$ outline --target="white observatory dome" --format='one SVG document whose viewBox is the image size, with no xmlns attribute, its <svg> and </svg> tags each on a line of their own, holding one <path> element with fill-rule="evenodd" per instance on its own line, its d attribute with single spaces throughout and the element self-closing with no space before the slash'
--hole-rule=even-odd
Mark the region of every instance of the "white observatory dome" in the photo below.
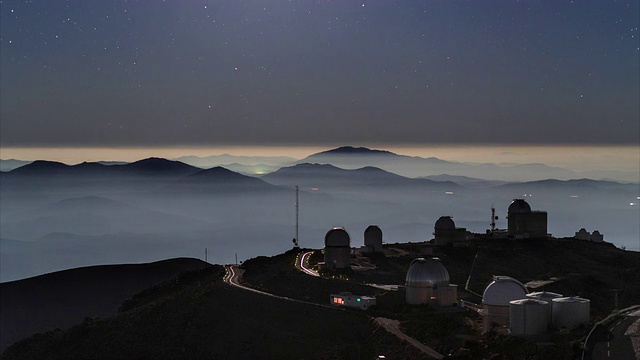
<svg viewBox="0 0 640 360">
<path fill-rule="evenodd" d="M 510 205 L 508 209 L 508 213 L 512 214 L 521 213 L 532 213 L 530 205 L 524 200 L 522 199 L 514 199 Z"/>
<path fill-rule="evenodd" d="M 325 236 L 325 247 L 350 247 L 350 238 L 346 230 L 342 227 L 334 227 L 333 229 L 329 230 Z"/>
<path fill-rule="evenodd" d="M 434 228 L 437 229 L 455 229 L 455 224 L 451 216 L 441 216 L 436 222 Z"/>
<path fill-rule="evenodd" d="M 487 305 L 500 306 L 509 306 L 511 301 L 526 298 L 527 291 L 523 284 L 513 278 L 506 276 L 494 276 L 492 281 L 484 290 L 482 303 Z"/>
<path fill-rule="evenodd" d="M 412 262 L 407 272 L 406 279 L 406 285 L 410 287 L 433 287 L 441 285 L 448 285 L 450 282 L 449 274 L 438 258 L 431 258 L 427 259 L 423 258 L 415 258 Z"/>
</svg>

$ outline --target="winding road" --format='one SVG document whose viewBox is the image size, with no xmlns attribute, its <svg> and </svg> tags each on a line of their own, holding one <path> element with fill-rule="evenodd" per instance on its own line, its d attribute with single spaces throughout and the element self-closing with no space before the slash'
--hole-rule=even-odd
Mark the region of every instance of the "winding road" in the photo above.
<svg viewBox="0 0 640 360">
<path fill-rule="evenodd" d="M 284 300 L 312 305 L 339 311 L 344 311 L 344 308 L 314 303 L 290 298 L 269 293 L 248 287 L 240 284 L 240 280 L 244 271 L 236 265 L 224 265 L 226 273 L 223 279 L 225 283 L 244 290 Z M 371 318 L 379 325 L 389 332 L 393 334 L 400 339 L 407 342 L 425 354 L 436 359 L 442 359 L 443 356 L 431 348 L 410 337 L 400 330 L 398 321 L 390 319 L 378 317 L 379 318 Z M 302 253 L 296 258 L 295 267 L 299 270 L 311 276 L 318 277 L 320 275 L 305 266 L 307 259 L 314 251 Z"/>
</svg>

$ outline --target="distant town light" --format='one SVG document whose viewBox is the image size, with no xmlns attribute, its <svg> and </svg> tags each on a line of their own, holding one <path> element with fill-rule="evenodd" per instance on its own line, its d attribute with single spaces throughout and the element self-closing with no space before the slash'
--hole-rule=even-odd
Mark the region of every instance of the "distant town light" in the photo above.
<svg viewBox="0 0 640 360">
<path fill-rule="evenodd" d="M 445 194 L 448 195 L 453 195 L 454 193 L 450 191 L 446 191 Z"/>
</svg>

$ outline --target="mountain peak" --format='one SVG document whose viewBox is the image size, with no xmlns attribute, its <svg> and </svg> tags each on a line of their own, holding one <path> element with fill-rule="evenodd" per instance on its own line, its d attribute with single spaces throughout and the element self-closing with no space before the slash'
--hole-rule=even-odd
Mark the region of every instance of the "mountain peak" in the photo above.
<svg viewBox="0 0 640 360">
<path fill-rule="evenodd" d="M 337 148 L 325 151 L 315 154 L 316 155 L 326 154 L 339 155 L 397 155 L 389 151 L 371 149 L 364 147 L 341 146 Z"/>
</svg>

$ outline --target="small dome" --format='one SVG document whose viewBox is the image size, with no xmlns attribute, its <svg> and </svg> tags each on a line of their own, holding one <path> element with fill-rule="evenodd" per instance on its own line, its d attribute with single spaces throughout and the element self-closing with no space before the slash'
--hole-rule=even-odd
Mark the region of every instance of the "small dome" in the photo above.
<svg viewBox="0 0 640 360">
<path fill-rule="evenodd" d="M 494 276 L 492 281 L 484 290 L 482 303 L 488 305 L 505 306 L 509 306 L 510 301 L 526 298 L 527 291 L 523 284 L 513 278 L 506 276 Z"/>
<path fill-rule="evenodd" d="M 525 200 L 521 199 L 514 199 L 510 205 L 508 209 L 508 213 L 513 213 L 511 214 L 520 213 L 531 213 L 531 208 L 530 206 Z"/>
<path fill-rule="evenodd" d="M 383 235 L 381 229 L 375 225 L 370 225 L 364 232 L 364 246 L 370 246 L 377 250 L 382 248 L 382 237 Z"/>
<path fill-rule="evenodd" d="M 372 239 L 382 238 L 382 232 L 380 228 L 378 226 L 374 225 L 369 225 L 371 226 L 367 227 L 364 233 L 365 239 L 368 238 L 374 238 Z"/>
<path fill-rule="evenodd" d="M 350 238 L 346 230 L 342 227 L 334 227 L 333 229 L 329 230 L 325 236 L 325 246 L 340 247 L 350 247 Z"/>
<path fill-rule="evenodd" d="M 449 274 L 438 258 L 431 258 L 427 259 L 421 258 L 415 258 L 412 262 L 407 272 L 406 279 L 406 285 L 412 287 L 434 287 L 440 285 L 448 285 L 450 282 Z"/>
<path fill-rule="evenodd" d="M 455 229 L 455 224 L 451 216 L 441 216 L 436 222 L 434 227 L 436 228 L 434 229 Z"/>
</svg>

